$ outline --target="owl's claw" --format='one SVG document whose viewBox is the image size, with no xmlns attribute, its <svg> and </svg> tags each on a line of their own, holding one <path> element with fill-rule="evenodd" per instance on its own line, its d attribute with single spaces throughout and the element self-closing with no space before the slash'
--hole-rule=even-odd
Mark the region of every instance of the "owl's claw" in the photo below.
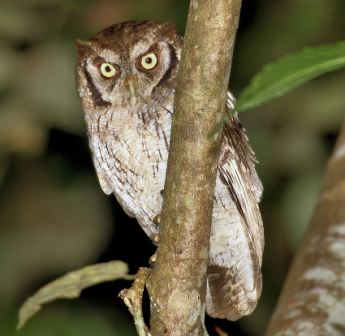
<svg viewBox="0 0 345 336">
<path fill-rule="evenodd" d="M 159 235 L 157 234 L 155 234 L 151 236 L 152 241 L 157 245 L 159 241 Z"/>
<path fill-rule="evenodd" d="M 151 267 L 154 266 L 155 263 L 157 258 L 157 254 L 155 253 L 150 257 L 149 261 L 149 265 L 150 263 Z"/>
<path fill-rule="evenodd" d="M 153 218 L 153 222 L 158 226 L 159 226 L 161 222 L 161 217 L 159 213 L 158 215 L 157 215 Z"/>
</svg>

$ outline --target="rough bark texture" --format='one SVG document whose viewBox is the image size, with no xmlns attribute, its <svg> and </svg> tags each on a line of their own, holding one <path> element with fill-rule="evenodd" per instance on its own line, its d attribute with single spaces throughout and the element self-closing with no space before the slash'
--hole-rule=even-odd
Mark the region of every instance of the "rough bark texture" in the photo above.
<svg viewBox="0 0 345 336">
<path fill-rule="evenodd" d="M 281 335 L 326 335 L 330 336 L 345 335 L 345 122 L 333 153 L 327 166 L 324 185 L 300 249 L 296 256 L 291 268 L 276 309 L 268 328 L 266 336 Z"/>
<path fill-rule="evenodd" d="M 160 231 L 160 239 L 157 252 L 157 261 L 148 285 L 151 302 L 151 331 L 154 336 L 171 335 L 207 335 L 204 325 L 206 274 L 213 199 L 221 137 L 212 140 L 209 136 L 215 128 L 224 110 L 234 42 L 238 23 L 241 0 L 220 0 L 216 1 L 204 0 L 192 0 L 190 5 L 184 45 L 178 78 L 170 148 Z"/>
</svg>

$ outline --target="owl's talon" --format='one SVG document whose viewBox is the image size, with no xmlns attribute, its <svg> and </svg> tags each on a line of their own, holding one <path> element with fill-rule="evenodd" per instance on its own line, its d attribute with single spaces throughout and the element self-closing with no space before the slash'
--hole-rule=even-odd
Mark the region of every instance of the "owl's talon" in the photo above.
<svg viewBox="0 0 345 336">
<path fill-rule="evenodd" d="M 152 266 L 154 266 L 155 263 L 157 258 L 157 254 L 155 253 L 150 257 L 149 262 L 149 264 Z"/>
<path fill-rule="evenodd" d="M 158 244 L 159 240 L 159 235 L 158 234 L 154 234 L 154 236 L 153 234 L 151 238 L 152 240 L 155 244 Z"/>
<path fill-rule="evenodd" d="M 153 218 L 153 222 L 158 226 L 159 226 L 161 222 L 161 217 L 159 213 L 158 215 L 157 215 Z"/>
</svg>

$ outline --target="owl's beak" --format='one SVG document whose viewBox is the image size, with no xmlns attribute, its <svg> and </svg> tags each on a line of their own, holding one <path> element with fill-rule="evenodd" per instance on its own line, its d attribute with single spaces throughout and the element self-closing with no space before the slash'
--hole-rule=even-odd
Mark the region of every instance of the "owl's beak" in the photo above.
<svg viewBox="0 0 345 336">
<path fill-rule="evenodd" d="M 128 91 L 131 97 L 136 97 L 137 95 L 138 78 L 136 76 L 130 75 L 124 79 L 124 85 L 125 87 Z"/>
</svg>

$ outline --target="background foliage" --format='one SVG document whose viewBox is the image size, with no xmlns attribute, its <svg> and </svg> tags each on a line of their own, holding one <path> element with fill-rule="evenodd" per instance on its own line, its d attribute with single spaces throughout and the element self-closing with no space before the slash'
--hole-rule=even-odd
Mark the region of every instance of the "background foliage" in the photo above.
<svg viewBox="0 0 345 336">
<path fill-rule="evenodd" d="M 121 259 L 129 263 L 133 274 L 141 264 L 145 266 L 154 249 L 134 220 L 127 218 L 114 198 L 103 195 L 98 185 L 88 151 L 83 118 L 74 83 L 75 52 L 73 41 L 77 38 L 87 38 L 104 27 L 115 22 L 134 19 L 171 20 L 176 21 L 179 31 L 183 33 L 189 1 L 185 0 L 97 0 L 2 0 L 0 6 L 0 335 L 13 335 L 18 307 L 23 300 L 45 283 L 66 272 L 90 263 Z M 307 223 L 319 189 L 325 163 L 332 147 L 344 115 L 344 96 L 345 78 L 343 70 L 319 78 L 291 93 L 260 108 L 241 115 L 260 163 L 257 167 L 265 188 L 262 209 L 266 233 L 266 245 L 264 259 L 264 285 L 263 296 L 254 314 L 236 323 L 207 319 L 211 336 L 216 325 L 230 333 L 253 336 L 262 334 L 275 303 L 290 261 Z M 240 92 L 254 74 L 265 64 L 304 47 L 344 40 L 345 22 L 345 4 L 343 0 L 260 0 L 244 0 L 232 71 L 231 87 L 235 94 Z M 119 290 L 129 285 L 124 280 L 87 289 L 77 301 L 59 302 L 46 307 L 21 333 L 25 335 L 135 335 L 131 319 L 124 306 L 116 296 Z"/>
</svg>

